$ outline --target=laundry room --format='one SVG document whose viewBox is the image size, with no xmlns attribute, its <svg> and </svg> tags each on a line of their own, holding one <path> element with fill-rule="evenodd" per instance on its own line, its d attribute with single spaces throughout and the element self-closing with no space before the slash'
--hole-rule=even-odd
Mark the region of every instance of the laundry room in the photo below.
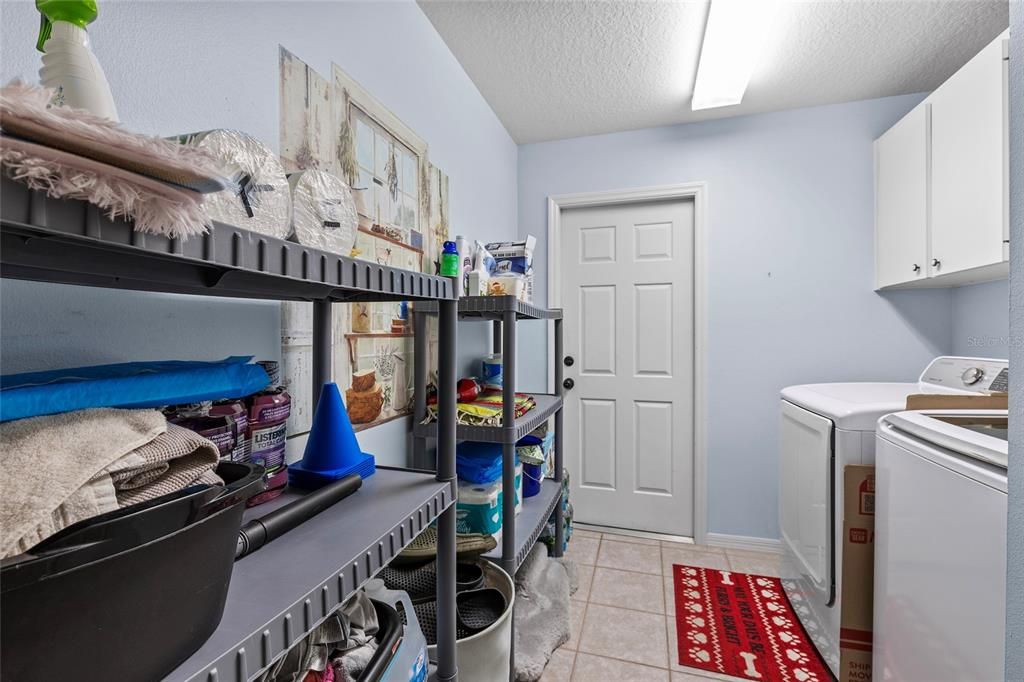
<svg viewBox="0 0 1024 682">
<path fill-rule="evenodd" d="M 1024 0 L 0 0 L 0 681 L 39 681 L 67 669 L 80 681 L 440 682 L 965 681 L 1024 680 L 1024 478 L 1018 476 L 1024 396 L 1009 379 L 1024 351 Z"/>
</svg>

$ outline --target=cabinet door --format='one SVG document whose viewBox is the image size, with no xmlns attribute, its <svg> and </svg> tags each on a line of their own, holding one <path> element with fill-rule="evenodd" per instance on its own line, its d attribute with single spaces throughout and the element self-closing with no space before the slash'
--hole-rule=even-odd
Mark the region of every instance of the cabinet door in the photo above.
<svg viewBox="0 0 1024 682">
<path fill-rule="evenodd" d="M 1000 263 L 1004 258 L 1003 249 L 1006 191 L 1005 156 L 1007 143 L 1004 134 L 1006 98 L 1004 88 L 1003 39 L 1002 35 L 983 50 L 942 85 L 926 100 L 931 106 L 931 251 L 930 274 L 934 276 Z"/>
<path fill-rule="evenodd" d="M 928 147 L 927 106 L 917 106 L 875 142 L 876 168 L 876 210 L 875 233 L 876 255 L 876 286 L 880 288 L 926 278 L 927 271 L 927 151 Z"/>
</svg>

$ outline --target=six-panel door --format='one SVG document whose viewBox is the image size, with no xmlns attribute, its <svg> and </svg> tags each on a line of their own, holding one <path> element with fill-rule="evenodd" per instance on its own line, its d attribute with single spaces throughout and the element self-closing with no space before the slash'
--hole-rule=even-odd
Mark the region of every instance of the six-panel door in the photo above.
<svg viewBox="0 0 1024 682">
<path fill-rule="evenodd" d="M 576 360 L 564 373 L 575 385 L 565 395 L 566 462 L 569 466 L 576 521 L 686 536 L 693 534 L 694 240 L 694 206 L 691 199 L 564 210 L 562 221 L 560 269 L 563 296 L 565 353 Z"/>
</svg>

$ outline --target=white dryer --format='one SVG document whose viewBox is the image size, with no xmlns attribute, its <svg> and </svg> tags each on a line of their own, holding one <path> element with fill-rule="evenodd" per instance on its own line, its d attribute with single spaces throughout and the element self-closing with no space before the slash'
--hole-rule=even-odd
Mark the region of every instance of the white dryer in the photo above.
<svg viewBox="0 0 1024 682">
<path fill-rule="evenodd" d="M 783 584 L 803 625 L 834 674 L 838 675 L 841 578 L 841 549 L 843 496 L 843 470 L 849 464 L 875 464 L 875 425 L 883 415 L 905 410 L 907 396 L 916 393 L 979 393 L 997 390 L 1005 380 L 1007 361 L 958 357 L 938 357 L 922 373 L 917 383 L 847 383 L 813 384 L 787 387 L 781 393 L 779 524 L 784 553 Z"/>
<path fill-rule="evenodd" d="M 1007 511 L 1007 411 L 937 411 L 891 413 L 880 421 L 877 429 L 873 670 L 875 679 L 897 682 L 1001 682 L 1004 678 Z"/>
</svg>

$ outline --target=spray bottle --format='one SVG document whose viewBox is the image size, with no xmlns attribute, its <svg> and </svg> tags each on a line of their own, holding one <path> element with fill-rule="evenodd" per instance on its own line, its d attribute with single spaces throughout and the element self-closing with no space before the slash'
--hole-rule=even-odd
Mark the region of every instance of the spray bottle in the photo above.
<svg viewBox="0 0 1024 682">
<path fill-rule="evenodd" d="M 97 18 L 98 10 L 95 0 L 36 0 L 36 7 L 41 13 L 41 24 L 37 47 L 43 53 L 40 77 L 43 85 L 55 90 L 53 105 L 84 109 L 94 114 L 118 122 L 118 116 L 110 88 L 104 73 L 92 50 L 86 26 Z"/>
</svg>

